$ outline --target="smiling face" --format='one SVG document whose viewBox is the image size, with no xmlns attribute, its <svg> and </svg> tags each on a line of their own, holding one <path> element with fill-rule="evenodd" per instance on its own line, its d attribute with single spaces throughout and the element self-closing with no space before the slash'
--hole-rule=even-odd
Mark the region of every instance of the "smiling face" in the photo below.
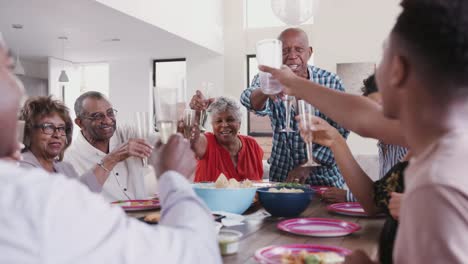
<svg viewBox="0 0 468 264">
<path fill-rule="evenodd" d="M 38 158 L 46 159 L 47 160 L 54 159 L 60 155 L 64 149 L 66 145 L 66 136 L 65 132 L 66 123 L 56 112 L 48 116 L 41 117 L 36 120 L 34 125 L 37 127 L 32 130 L 31 139 L 31 144 L 30 149 L 33 154 Z M 46 126 L 58 128 L 53 133 L 49 135 L 44 128 Z M 42 128 L 38 127 L 42 125 Z"/>
<path fill-rule="evenodd" d="M 233 142 L 236 140 L 238 132 L 239 131 L 241 122 L 236 119 L 235 115 L 228 111 L 223 111 L 212 115 L 212 122 L 213 132 L 215 136 L 220 144 L 228 144 Z"/>
<path fill-rule="evenodd" d="M 282 42 L 283 46 L 282 50 L 283 58 L 283 64 L 287 65 L 295 74 L 301 77 L 308 78 L 308 70 L 307 63 L 310 58 L 312 54 L 312 49 L 309 45 L 308 39 L 306 34 L 302 31 L 294 29 L 289 29 L 284 31 L 283 31 L 279 38 Z"/>
<path fill-rule="evenodd" d="M 103 99 L 98 99 L 90 97 L 83 100 L 83 107 L 84 113 L 82 116 L 78 117 L 76 123 L 82 130 L 85 137 L 94 141 L 108 141 L 113 135 L 116 129 L 116 121 L 113 108 L 111 104 L 107 100 Z"/>
</svg>

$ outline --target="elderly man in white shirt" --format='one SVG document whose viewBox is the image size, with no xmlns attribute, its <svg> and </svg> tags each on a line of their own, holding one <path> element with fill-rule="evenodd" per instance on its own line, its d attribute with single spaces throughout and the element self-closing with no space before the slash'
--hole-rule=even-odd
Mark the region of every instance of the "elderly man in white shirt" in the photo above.
<svg viewBox="0 0 468 264">
<path fill-rule="evenodd" d="M 15 137 L 16 127 L 16 114 L 19 109 L 19 100 L 22 95 L 9 68 L 12 62 L 0 44 L 0 121 L 3 127 L 0 131 L 0 224 L 0 263 L 198 263 L 221 263 L 211 214 L 196 196 L 186 178 L 195 169 L 195 161 L 188 142 L 179 135 L 172 136 L 167 144 L 157 149 L 159 159 L 151 158 L 149 162 L 158 170 L 160 197 L 163 209 L 160 224 L 156 226 L 151 226 L 130 218 L 118 207 L 112 207 L 100 196 L 92 193 L 78 182 L 61 175 L 51 175 L 40 169 L 24 170 L 8 159 L 17 153 L 17 146 Z"/>
<path fill-rule="evenodd" d="M 64 155 L 64 161 L 71 163 L 79 175 L 85 175 L 91 171 L 96 175 L 98 182 L 103 185 L 101 193 L 107 201 L 143 199 L 148 196 L 145 185 L 145 176 L 150 173 L 149 168 L 143 166 L 141 158 L 148 158 L 152 152 L 152 145 L 156 140 L 154 135 L 152 139 L 140 139 L 133 127 L 117 127 L 116 111 L 102 93 L 91 91 L 83 94 L 77 98 L 74 108 L 76 115 L 75 123 L 82 129 Z"/>
</svg>

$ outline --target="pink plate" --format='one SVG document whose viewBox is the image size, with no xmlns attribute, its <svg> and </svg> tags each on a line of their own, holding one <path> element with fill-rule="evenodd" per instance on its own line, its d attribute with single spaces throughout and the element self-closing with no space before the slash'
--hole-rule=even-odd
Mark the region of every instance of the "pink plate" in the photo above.
<svg viewBox="0 0 468 264">
<path fill-rule="evenodd" d="M 351 251 L 345 248 L 330 246 L 321 245 L 305 244 L 287 244 L 289 245 L 275 246 L 270 246 L 259 249 L 255 252 L 254 258 L 258 263 L 267 264 L 281 264 L 281 258 L 283 254 L 287 253 L 294 254 L 299 254 L 302 250 L 310 253 L 323 252 L 334 252 L 340 255 L 345 256 L 351 253 Z"/>
<path fill-rule="evenodd" d="M 159 200 L 155 200 L 151 199 L 149 200 L 124 200 L 112 202 L 111 204 L 118 205 L 122 207 L 125 211 L 133 211 L 148 210 L 159 209 L 160 205 Z"/>
<path fill-rule="evenodd" d="M 310 186 L 310 188 L 314 190 L 316 193 L 321 195 L 326 191 L 332 187 L 326 186 Z"/>
<path fill-rule="evenodd" d="M 311 236 L 318 237 L 334 237 L 345 236 L 355 232 L 361 229 L 360 225 L 355 223 L 343 221 L 343 220 L 323 218 L 296 218 L 282 221 L 277 225 L 278 229 L 291 233 L 301 235 Z"/>
<path fill-rule="evenodd" d="M 368 217 L 361 205 L 357 202 L 348 202 L 344 203 L 337 203 L 327 206 L 327 211 L 343 215 L 352 216 Z M 376 216 L 379 217 L 385 216 L 384 214 L 380 214 Z"/>
</svg>

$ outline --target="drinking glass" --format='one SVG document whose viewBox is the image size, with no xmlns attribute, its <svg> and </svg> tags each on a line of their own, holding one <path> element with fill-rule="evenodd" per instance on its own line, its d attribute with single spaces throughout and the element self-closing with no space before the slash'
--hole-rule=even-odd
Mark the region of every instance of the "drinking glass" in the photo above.
<svg viewBox="0 0 468 264">
<path fill-rule="evenodd" d="M 184 133 L 184 137 L 188 139 L 190 139 L 192 130 L 193 125 L 194 127 L 195 121 L 196 111 L 192 109 L 185 109 L 183 115 Z"/>
<path fill-rule="evenodd" d="M 308 161 L 301 166 L 305 167 L 309 167 L 320 166 L 320 164 L 316 163 L 313 158 L 313 132 L 312 130 L 314 125 L 313 124 L 312 116 L 316 115 L 315 114 L 315 109 L 312 105 L 308 103 L 303 100 L 298 100 L 298 107 L 302 129 L 301 130 L 301 136 L 305 142 L 307 147 L 307 153 L 306 151 Z"/>
<path fill-rule="evenodd" d="M 256 45 L 256 56 L 258 65 L 263 65 L 279 69 L 282 65 L 282 42 L 277 39 L 265 39 L 260 41 Z M 282 91 L 282 87 L 278 81 L 273 78 L 270 73 L 262 72 L 260 71 L 259 75 L 260 79 L 260 88 L 264 94 L 277 94 Z"/>
<path fill-rule="evenodd" d="M 150 116 L 148 112 L 136 112 L 135 115 L 135 125 L 137 137 L 143 139 L 147 140 L 149 136 L 151 128 L 150 129 L 151 124 L 150 120 Z M 148 158 L 142 158 L 142 162 L 144 167 L 147 167 L 148 162 Z"/>
<path fill-rule="evenodd" d="M 294 130 L 292 130 L 290 126 L 291 116 L 291 109 L 292 105 L 295 100 L 295 97 L 293 96 L 289 96 L 286 94 L 284 94 L 281 100 L 282 100 L 285 110 L 285 124 L 284 128 L 279 132 L 283 132 L 287 133 L 290 132 L 294 132 Z"/>
<path fill-rule="evenodd" d="M 202 85 L 201 91 L 203 96 L 205 100 L 205 109 L 201 110 L 200 114 L 200 118 L 199 127 L 201 132 L 207 131 L 206 130 L 205 126 L 207 119 L 207 114 L 206 110 L 208 107 L 208 100 L 212 97 L 214 92 L 213 89 L 213 84 L 210 82 L 203 82 Z"/>
<path fill-rule="evenodd" d="M 154 98 L 156 109 L 155 122 L 159 132 L 161 140 L 164 145 L 168 140 L 171 135 L 176 133 L 177 129 L 177 95 L 178 93 L 176 88 L 155 87 Z"/>
</svg>

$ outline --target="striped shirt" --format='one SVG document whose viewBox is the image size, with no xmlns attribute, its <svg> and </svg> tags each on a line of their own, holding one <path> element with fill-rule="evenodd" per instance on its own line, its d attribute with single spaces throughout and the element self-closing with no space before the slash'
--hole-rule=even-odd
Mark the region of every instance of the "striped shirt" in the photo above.
<svg viewBox="0 0 468 264">
<path fill-rule="evenodd" d="M 285 127 L 285 107 L 279 99 L 274 101 L 269 98 L 266 102 L 265 107 L 259 111 L 253 110 L 250 100 L 252 91 L 260 87 L 260 82 L 258 73 L 254 78 L 250 87 L 243 91 L 241 95 L 240 101 L 249 111 L 253 111 L 257 115 L 270 117 L 273 134 L 273 143 L 271 155 L 268 161 L 270 165 L 270 172 L 269 177 L 271 181 L 276 181 L 280 182 L 285 180 L 289 172 L 307 161 L 306 145 L 298 132 L 283 133 L 277 132 Z M 316 167 L 311 170 L 310 175 L 306 182 L 313 185 L 343 187 L 344 181 L 336 164 L 333 154 L 329 148 L 314 143 L 313 148 L 313 156 L 322 166 Z M 311 81 L 339 91 L 344 91 L 342 83 L 338 76 L 322 69 L 309 65 L 308 70 Z M 347 138 L 349 132 L 316 109 L 316 115 L 322 118 L 335 127 L 344 138 Z M 290 112 L 290 126 L 293 130 L 298 131 L 298 125 L 293 116 L 297 114 L 293 106 Z"/>
<path fill-rule="evenodd" d="M 381 179 L 385 176 L 387 172 L 399 162 L 403 160 L 409 149 L 396 145 L 388 144 L 382 143 L 384 142 L 379 141 L 377 145 L 378 146 L 379 164 L 379 179 Z M 357 201 L 353 195 L 348 189 L 346 199 L 349 202 L 353 202 Z"/>
</svg>

